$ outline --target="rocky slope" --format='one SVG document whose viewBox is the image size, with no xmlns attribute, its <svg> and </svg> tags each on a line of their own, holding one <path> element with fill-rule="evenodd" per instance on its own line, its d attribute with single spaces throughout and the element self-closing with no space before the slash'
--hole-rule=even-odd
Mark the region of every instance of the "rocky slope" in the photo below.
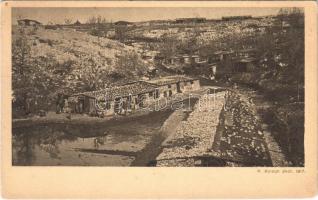
<svg viewBox="0 0 318 200">
<path fill-rule="evenodd" d="M 21 32 L 21 27 L 13 27 L 13 41 L 20 37 L 25 37 L 31 46 L 31 56 L 34 58 L 44 57 L 49 57 L 61 64 L 71 61 L 75 63 L 74 65 L 80 65 L 85 60 L 89 59 L 93 60 L 94 64 L 111 71 L 116 69 L 115 68 L 116 61 L 118 56 L 128 54 L 134 52 L 134 48 L 125 45 L 119 42 L 105 38 L 93 36 L 86 33 L 80 32 L 70 29 L 59 29 L 55 30 L 40 28 L 24 28 L 24 33 Z"/>
</svg>

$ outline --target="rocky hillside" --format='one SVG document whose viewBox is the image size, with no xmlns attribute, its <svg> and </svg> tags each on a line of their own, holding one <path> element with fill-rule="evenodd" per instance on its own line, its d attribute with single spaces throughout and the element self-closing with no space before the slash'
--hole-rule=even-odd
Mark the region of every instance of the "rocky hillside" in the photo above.
<svg viewBox="0 0 318 200">
<path fill-rule="evenodd" d="M 80 63 L 89 58 L 93 58 L 97 65 L 113 71 L 117 56 L 127 54 L 134 51 L 134 49 L 119 42 L 105 38 L 93 36 L 87 33 L 79 32 L 69 29 L 52 30 L 41 28 L 36 29 L 32 28 L 27 29 L 24 29 L 25 33 L 24 34 L 31 45 L 31 55 L 33 58 L 42 57 L 51 57 L 59 63 L 61 64 L 65 62 L 72 61 L 76 63 Z M 21 30 L 17 27 L 13 27 L 13 40 L 14 40 L 22 35 Z"/>
<path fill-rule="evenodd" d="M 57 93 L 70 94 L 85 91 L 97 90 L 117 84 L 140 79 L 147 71 L 147 66 L 133 47 L 127 46 L 119 42 L 104 38 L 91 35 L 73 30 L 61 29 L 52 30 L 41 27 L 30 27 L 14 26 L 12 33 L 12 53 L 13 103 L 18 104 L 17 108 L 25 109 L 34 104 L 41 108 L 46 108 L 48 104 L 54 104 Z"/>
</svg>

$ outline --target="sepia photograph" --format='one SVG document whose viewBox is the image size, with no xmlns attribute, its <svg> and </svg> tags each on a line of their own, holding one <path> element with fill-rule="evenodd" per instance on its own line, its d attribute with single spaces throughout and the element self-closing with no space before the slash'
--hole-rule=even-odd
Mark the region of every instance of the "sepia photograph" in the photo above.
<svg viewBox="0 0 318 200">
<path fill-rule="evenodd" d="M 317 194 L 317 109 L 317 3 L 308 1 L 6 1 L 1 4 L 1 104 L 1 191 L 4 198 L 61 198 L 100 199 L 109 198 L 133 199 L 255 198 L 308 198 Z"/>
<path fill-rule="evenodd" d="M 244 8 L 214 7 L 120 7 L 116 8 L 90 7 L 12 7 L 11 45 L 12 59 L 12 166 L 118 166 L 169 167 L 304 167 L 304 96 L 305 92 L 304 81 L 304 9 L 300 7 L 248 7 Z"/>
</svg>

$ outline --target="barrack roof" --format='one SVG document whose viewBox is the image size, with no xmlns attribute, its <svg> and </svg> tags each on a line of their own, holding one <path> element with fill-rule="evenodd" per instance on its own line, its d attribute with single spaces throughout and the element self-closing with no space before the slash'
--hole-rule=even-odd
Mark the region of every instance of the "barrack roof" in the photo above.
<svg viewBox="0 0 318 200">
<path fill-rule="evenodd" d="M 244 58 L 237 61 L 243 63 L 248 63 L 256 61 L 256 59 L 251 57 L 249 58 Z"/>
<path fill-rule="evenodd" d="M 16 21 L 19 21 L 17 22 L 22 21 L 24 21 L 27 22 L 25 21 L 29 22 L 33 22 L 37 24 L 42 24 L 40 22 L 32 19 L 20 19 Z"/>
<path fill-rule="evenodd" d="M 97 100 L 101 100 L 106 98 L 108 100 L 113 100 L 117 97 L 126 97 L 130 95 L 136 95 L 145 93 L 150 92 L 155 90 L 156 86 L 152 84 L 142 81 L 138 81 L 134 82 L 128 83 L 127 84 L 119 86 L 115 86 L 110 88 L 107 88 L 102 90 L 86 92 L 78 93 L 71 96 L 81 96 L 79 95 L 87 96 L 92 98 L 96 98 Z"/>
<path fill-rule="evenodd" d="M 111 87 L 112 88 L 108 88 L 101 90 L 93 91 L 78 93 L 71 95 L 71 97 L 82 96 L 80 95 L 85 96 L 99 100 L 102 100 L 106 98 L 108 100 L 115 100 L 115 98 L 120 97 L 126 97 L 130 95 L 136 95 L 156 91 L 154 90 L 160 86 L 186 81 L 188 81 L 197 80 L 192 78 L 183 76 L 166 76 L 168 77 L 163 77 L 161 78 L 144 81 L 138 81 L 127 83 L 123 85 Z"/>
<path fill-rule="evenodd" d="M 185 81 L 188 81 L 197 80 L 189 77 L 181 76 L 166 76 L 168 77 L 157 78 L 159 79 L 154 79 L 146 81 L 146 82 L 157 85 L 157 86 L 161 86 L 169 84 L 172 84 Z"/>
</svg>

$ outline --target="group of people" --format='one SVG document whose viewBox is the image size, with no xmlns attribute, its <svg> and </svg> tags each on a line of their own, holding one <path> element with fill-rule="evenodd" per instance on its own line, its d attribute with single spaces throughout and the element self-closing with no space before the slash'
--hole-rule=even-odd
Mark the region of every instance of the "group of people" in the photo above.
<svg viewBox="0 0 318 200">
<path fill-rule="evenodd" d="M 71 113 L 71 109 L 70 109 L 68 101 L 67 96 L 62 93 L 58 93 L 56 103 L 56 114 L 65 113 L 69 113 L 69 114 Z"/>
</svg>

